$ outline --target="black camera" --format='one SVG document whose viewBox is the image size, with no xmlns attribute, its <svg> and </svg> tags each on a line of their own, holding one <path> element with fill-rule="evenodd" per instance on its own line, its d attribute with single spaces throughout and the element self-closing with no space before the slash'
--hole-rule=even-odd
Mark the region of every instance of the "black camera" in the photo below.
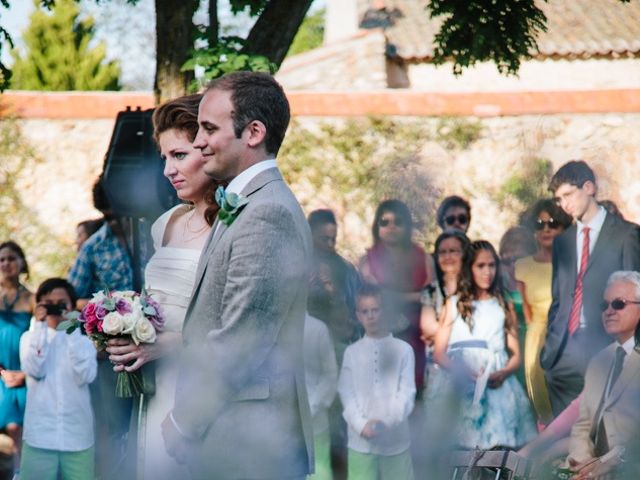
<svg viewBox="0 0 640 480">
<path fill-rule="evenodd" d="M 66 305 L 62 304 L 44 304 L 44 305 L 47 315 L 58 316 L 62 315 L 62 314 L 66 307 Z"/>
</svg>

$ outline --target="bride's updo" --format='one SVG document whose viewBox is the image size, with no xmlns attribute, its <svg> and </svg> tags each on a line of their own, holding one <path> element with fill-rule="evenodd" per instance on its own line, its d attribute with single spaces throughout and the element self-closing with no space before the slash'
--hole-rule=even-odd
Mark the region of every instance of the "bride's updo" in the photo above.
<svg viewBox="0 0 640 480">
<path fill-rule="evenodd" d="M 159 137 L 164 132 L 173 129 L 185 133 L 190 142 L 194 142 L 198 129 L 198 123 L 197 118 L 199 105 L 203 95 L 201 94 L 191 94 L 168 101 L 156 108 L 152 116 L 152 121 L 154 129 L 154 140 L 159 146 Z M 215 190 L 220 186 L 225 184 L 211 179 L 211 186 L 206 190 L 205 197 L 208 207 L 205 212 L 205 219 L 208 224 L 212 225 L 219 209 L 219 207 L 214 199 Z"/>
</svg>

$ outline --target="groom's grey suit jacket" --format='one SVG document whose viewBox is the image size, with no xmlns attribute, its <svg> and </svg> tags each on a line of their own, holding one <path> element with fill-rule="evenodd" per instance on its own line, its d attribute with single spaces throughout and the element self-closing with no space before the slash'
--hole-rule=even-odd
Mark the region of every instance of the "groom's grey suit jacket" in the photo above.
<svg viewBox="0 0 640 480">
<path fill-rule="evenodd" d="M 186 362 L 180 372 L 173 415 L 182 432 L 194 439 L 189 449 L 189 466 L 194 478 L 238 479 L 303 477 L 314 464 L 310 415 L 304 379 L 302 346 L 311 246 L 310 230 L 299 204 L 275 167 L 258 174 L 242 191 L 250 201 L 230 226 L 216 223 L 199 263 L 192 299 L 188 309 L 183 329 Z"/>
</svg>

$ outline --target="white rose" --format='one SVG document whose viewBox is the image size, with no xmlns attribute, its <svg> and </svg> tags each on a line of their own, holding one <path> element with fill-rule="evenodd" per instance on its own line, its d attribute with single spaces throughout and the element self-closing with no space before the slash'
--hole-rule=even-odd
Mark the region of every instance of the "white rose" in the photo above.
<svg viewBox="0 0 640 480">
<path fill-rule="evenodd" d="M 122 334 L 131 334 L 139 320 L 142 318 L 141 311 L 134 309 L 134 311 L 130 313 L 126 313 L 120 317 L 122 317 Z"/>
<path fill-rule="evenodd" d="M 102 328 L 104 333 L 110 335 L 118 335 L 122 333 L 123 327 L 123 317 L 118 313 L 114 311 L 109 313 L 105 316 L 103 321 Z"/>
<path fill-rule="evenodd" d="M 139 319 L 135 326 L 131 335 L 133 340 L 136 344 L 143 343 L 151 343 L 155 342 L 156 338 L 156 332 L 154 327 L 149 320 L 143 317 Z"/>
<path fill-rule="evenodd" d="M 102 290 L 95 293 L 93 293 L 93 297 L 91 301 L 93 303 L 94 303 L 98 304 L 102 302 L 107 298 L 103 291 Z"/>
</svg>

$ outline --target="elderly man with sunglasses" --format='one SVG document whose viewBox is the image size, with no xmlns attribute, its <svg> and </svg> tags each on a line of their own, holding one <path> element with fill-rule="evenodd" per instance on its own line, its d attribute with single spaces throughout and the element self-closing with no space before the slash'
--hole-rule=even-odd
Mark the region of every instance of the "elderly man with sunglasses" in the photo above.
<svg viewBox="0 0 640 480">
<path fill-rule="evenodd" d="M 570 449 L 568 460 L 573 469 L 578 472 L 578 479 L 595 477 L 609 469 L 609 465 L 617 463 L 618 452 L 622 452 L 621 447 L 629 447 L 629 442 L 636 441 L 640 430 L 640 415 L 638 409 L 640 402 L 640 351 L 636 344 L 640 317 L 640 273 L 631 271 L 619 271 L 612 274 L 608 281 L 602 304 L 602 322 L 605 330 L 615 341 L 592 359 L 586 371 L 585 386 L 580 404 L 579 417 L 571 432 Z M 627 472 L 618 478 L 639 478 Z M 604 457 L 604 463 L 597 458 Z"/>
</svg>

